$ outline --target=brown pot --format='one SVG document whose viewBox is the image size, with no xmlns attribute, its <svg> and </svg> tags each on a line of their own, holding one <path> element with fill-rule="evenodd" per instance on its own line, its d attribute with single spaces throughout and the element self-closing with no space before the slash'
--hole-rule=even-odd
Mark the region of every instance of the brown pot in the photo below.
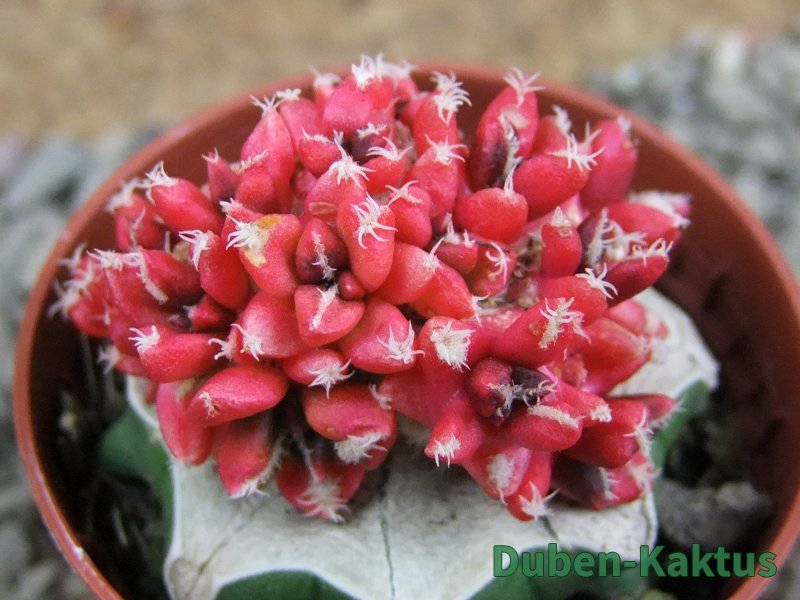
<svg viewBox="0 0 800 600">
<path fill-rule="evenodd" d="M 793 459 L 800 456 L 800 381 L 793 369 L 800 365 L 800 301 L 794 277 L 766 229 L 745 207 L 715 171 L 642 119 L 586 93 L 548 82 L 539 94 L 541 113 L 549 113 L 552 103 L 566 107 L 578 131 L 584 122 L 625 114 L 632 121 L 634 134 L 639 141 L 640 160 L 634 188 L 689 192 L 694 200 L 692 222 L 660 287 L 690 313 L 722 365 L 722 377 L 731 392 L 730 401 L 750 413 L 748 438 L 743 441 L 754 455 L 757 485 L 767 491 L 774 501 L 774 520 L 755 540 L 753 550 L 775 552 L 778 564 L 787 557 L 800 528 L 800 461 Z M 14 396 L 15 423 L 19 446 L 36 502 L 60 550 L 89 587 L 102 599 L 136 595 L 132 575 L 108 553 L 113 533 L 91 528 L 91 509 L 81 472 L 92 465 L 74 465 L 58 431 L 63 389 L 69 391 L 79 403 L 92 401 L 93 393 L 84 378 L 84 350 L 78 335 L 67 322 L 46 316 L 54 297 L 52 286 L 61 268 L 59 264 L 81 241 L 97 247 L 111 247 L 113 238 L 111 217 L 102 210 L 123 180 L 141 176 L 162 159 L 169 173 L 202 182 L 206 176 L 202 155 L 215 148 L 227 159 L 237 158 L 239 147 L 260 116 L 247 94 L 208 110 L 165 133 L 132 158 L 101 186 L 72 218 L 54 248 L 29 299 L 18 341 Z M 455 71 L 470 94 L 474 106 L 458 114 L 465 131 L 474 130 L 477 116 L 503 85 L 500 72 L 439 64 L 421 68 L 423 86 L 430 71 Z M 728 583 L 738 598 L 754 598 L 766 589 L 769 579 L 756 578 Z M 258 98 L 288 87 L 310 88 L 310 77 L 282 81 L 253 91 Z"/>
</svg>

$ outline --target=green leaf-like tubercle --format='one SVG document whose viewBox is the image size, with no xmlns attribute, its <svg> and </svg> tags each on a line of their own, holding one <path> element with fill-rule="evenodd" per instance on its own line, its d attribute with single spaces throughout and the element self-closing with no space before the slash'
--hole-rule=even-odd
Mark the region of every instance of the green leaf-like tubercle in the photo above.
<svg viewBox="0 0 800 600">
<path fill-rule="evenodd" d="M 272 598 L 290 598 L 300 600 L 350 600 L 351 596 L 343 593 L 320 579 L 311 573 L 299 571 L 280 571 L 246 578 L 227 585 L 221 589 L 217 596 L 216 600 L 252 600 Z"/>
<path fill-rule="evenodd" d="M 660 468 L 664 466 L 667 455 L 670 449 L 678 439 L 688 422 L 696 413 L 709 396 L 711 391 L 709 386 L 704 381 L 696 381 L 680 394 L 678 398 L 678 407 L 674 412 L 666 426 L 655 434 L 651 450 L 651 458 L 656 466 Z"/>
<path fill-rule="evenodd" d="M 173 493 L 169 465 L 170 459 L 166 449 L 141 420 L 130 408 L 125 413 L 108 429 L 101 441 L 98 458 L 100 466 L 106 472 L 117 477 L 139 479 L 151 486 L 161 502 L 163 523 L 163 531 L 172 531 L 172 501 Z M 162 550 L 166 555 L 166 547 Z"/>
</svg>

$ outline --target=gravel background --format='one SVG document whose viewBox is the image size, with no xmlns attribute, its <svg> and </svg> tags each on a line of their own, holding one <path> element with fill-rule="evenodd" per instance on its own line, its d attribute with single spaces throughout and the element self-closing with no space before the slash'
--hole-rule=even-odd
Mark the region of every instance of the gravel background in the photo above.
<svg viewBox="0 0 800 600">
<path fill-rule="evenodd" d="M 759 39 L 739 30 L 722 36 L 693 35 L 661 52 L 627 62 L 618 68 L 593 71 L 585 76 L 585 85 L 653 120 L 716 166 L 771 228 L 796 271 L 800 273 L 800 113 L 800 28 Z M 10 403 L 14 339 L 28 289 L 35 280 L 40 265 L 69 214 L 106 175 L 155 132 L 138 126 L 133 134 L 127 131 L 85 138 L 39 135 L 26 142 L 20 134 L 0 134 L 0 282 L 0 455 L 0 594 L 1 598 L 26 600 L 39 598 L 74 599 L 91 597 L 84 585 L 67 569 L 43 530 L 30 497 L 14 445 Z M 773 598 L 800 597 L 800 560 L 793 557 L 774 585 Z"/>
</svg>

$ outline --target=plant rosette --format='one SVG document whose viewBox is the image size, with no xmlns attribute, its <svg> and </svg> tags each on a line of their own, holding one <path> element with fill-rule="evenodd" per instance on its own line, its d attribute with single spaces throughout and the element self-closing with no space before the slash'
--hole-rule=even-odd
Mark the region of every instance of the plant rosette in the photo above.
<svg viewBox="0 0 800 600">
<path fill-rule="evenodd" d="M 499 543 L 530 550 L 556 541 L 565 551 L 616 552 L 630 561 L 655 540 L 657 525 L 651 490 L 663 454 L 690 410 L 716 385 L 716 364 L 686 314 L 650 288 L 668 268 L 671 250 L 689 223 L 690 199 L 679 190 L 631 190 L 638 154 L 630 123 L 622 117 L 590 123 L 577 134 L 565 109 L 539 115 L 536 77 L 511 70 L 466 137 L 458 118 L 471 106 L 470 94 L 452 73 L 431 73 L 430 85 L 421 90 L 409 67 L 378 58 L 365 57 L 342 77 L 319 73 L 308 96 L 293 88 L 253 101 L 262 115 L 234 157 L 207 148 L 205 183 L 171 175 L 163 162 L 124 184 L 110 202 L 116 246 L 112 249 L 78 249 L 68 262 L 51 313 L 62 313 L 86 335 L 102 340 L 98 357 L 106 369 L 126 374 L 129 411 L 106 435 L 100 453 L 108 470 L 149 480 L 161 496 L 169 529 L 163 577 L 174 598 L 246 597 L 258 592 L 385 597 L 507 595 L 509 582 L 492 580 L 491 548 Z M 513 582 L 525 593 L 568 593 L 591 585 L 612 595 L 640 579 Z"/>
</svg>

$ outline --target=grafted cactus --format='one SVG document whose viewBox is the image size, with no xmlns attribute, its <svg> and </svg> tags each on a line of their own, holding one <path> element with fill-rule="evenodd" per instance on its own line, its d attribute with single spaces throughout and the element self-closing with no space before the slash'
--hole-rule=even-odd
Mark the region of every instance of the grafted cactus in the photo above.
<svg viewBox="0 0 800 600">
<path fill-rule="evenodd" d="M 398 414 L 427 428 L 424 453 L 437 465 L 461 465 L 487 493 L 522 521 L 547 514 L 547 502 L 556 488 L 567 498 L 598 509 L 630 501 L 649 489 L 655 471 L 647 453 L 653 431 L 664 424 L 675 401 L 659 394 L 613 395 L 612 390 L 648 363 L 666 331 L 658 317 L 633 298 L 666 271 L 670 249 L 688 223 L 689 201 L 684 195 L 659 191 L 633 192 L 629 189 L 638 153 L 624 118 L 593 123 L 579 140 L 562 108 L 540 118 L 534 77 L 512 69 L 503 88 L 482 114 L 472 140 L 465 139 L 458 124 L 459 112 L 470 106 L 469 95 L 453 74 L 435 74 L 431 89 L 419 90 L 408 66 L 366 57 L 343 78 L 319 74 L 310 99 L 293 89 L 253 102 L 263 114 L 233 163 L 210 150 L 205 185 L 170 176 L 159 163 L 143 179 L 125 183 L 108 208 L 114 213 L 117 248 L 76 253 L 55 307 L 87 334 L 108 340 L 101 356 L 107 367 L 152 380 L 160 428 L 171 454 L 191 465 L 213 459 L 227 491 L 234 497 L 257 492 L 274 475 L 279 490 L 297 509 L 336 522 L 368 472 L 381 466 L 398 436 Z"/>
</svg>

